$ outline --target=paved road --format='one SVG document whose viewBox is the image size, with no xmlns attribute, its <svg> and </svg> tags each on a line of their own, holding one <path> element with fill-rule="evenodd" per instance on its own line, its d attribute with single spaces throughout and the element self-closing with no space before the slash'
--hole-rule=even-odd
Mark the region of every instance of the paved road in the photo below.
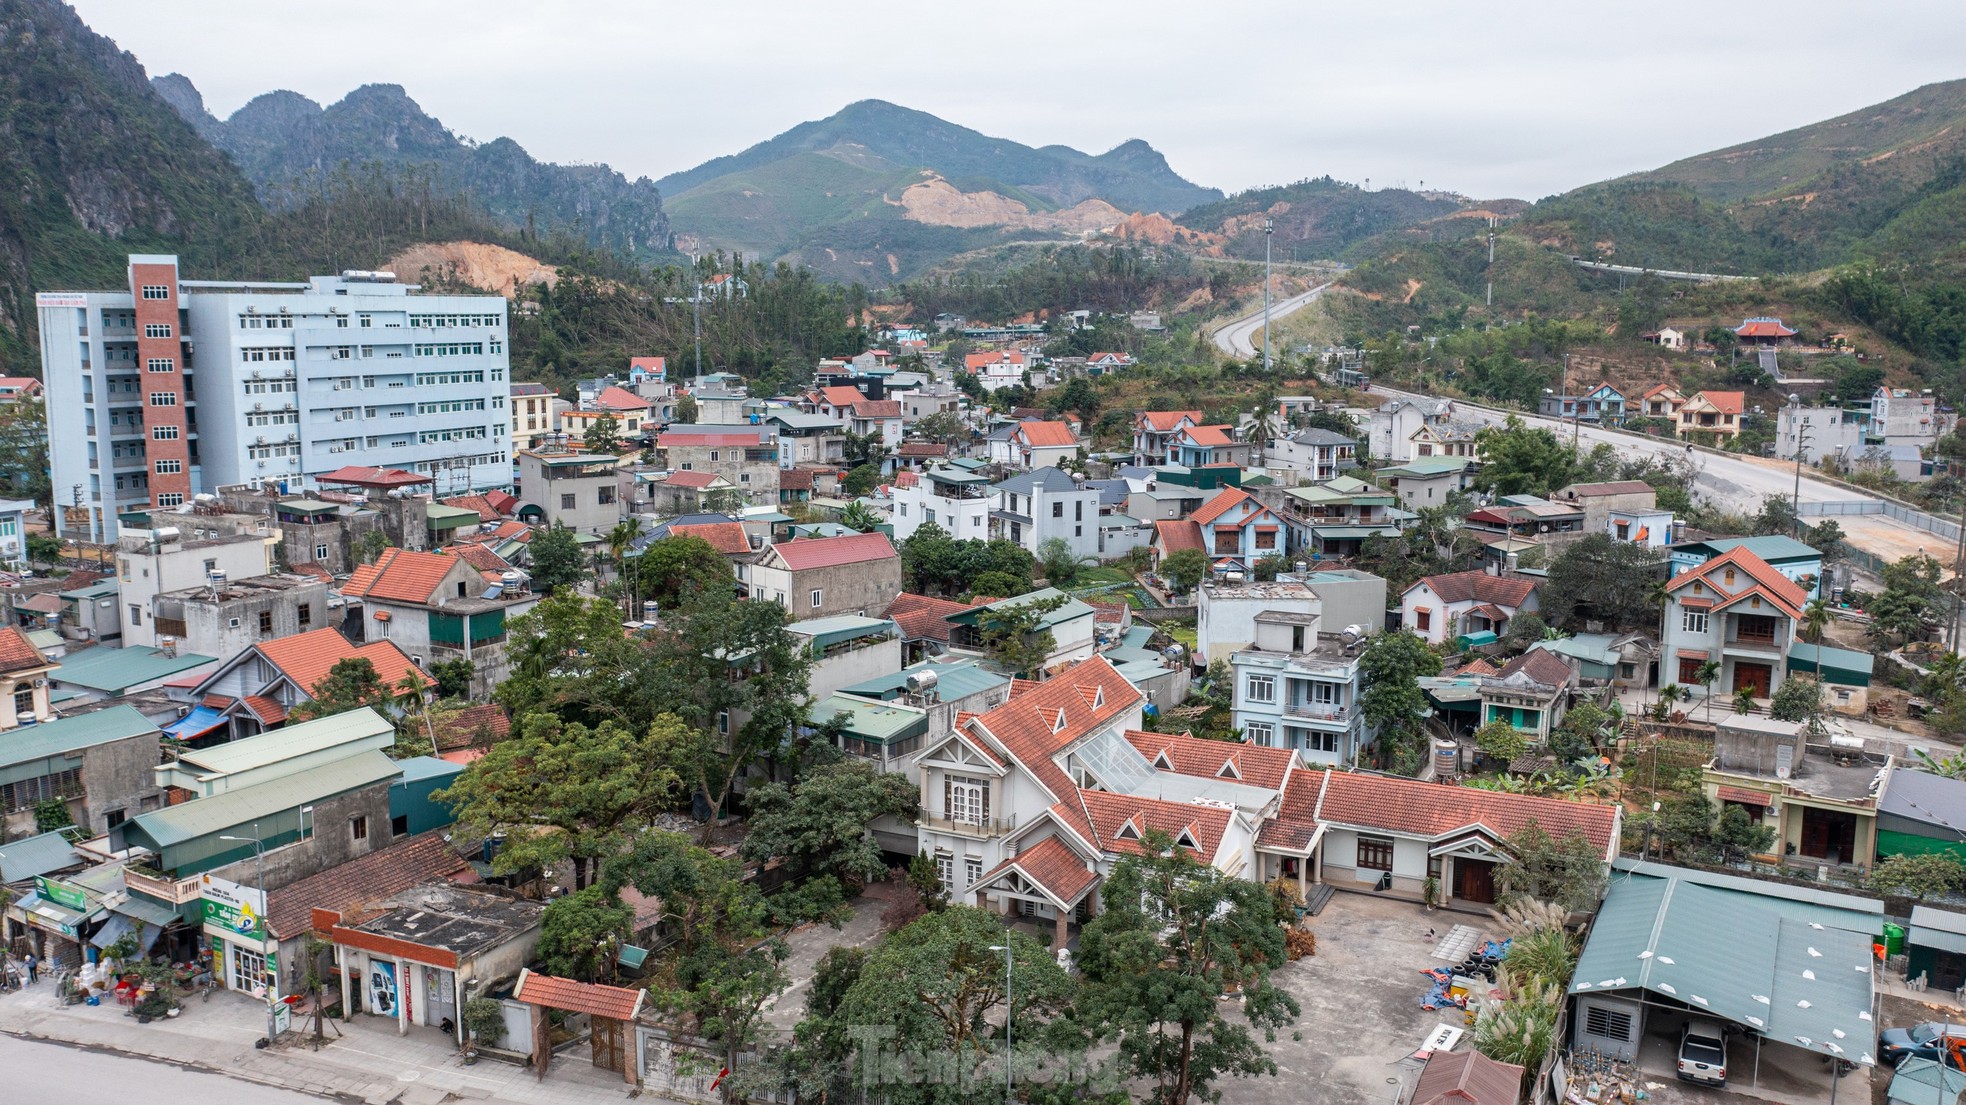
<svg viewBox="0 0 1966 1105">
<path fill-rule="evenodd" d="M 0 1035 L 0 1097 L 21 1103 L 60 1102 L 64 1105 L 128 1105 L 132 1102 L 196 1102 L 200 1105 L 319 1105 L 329 1099 L 261 1085 L 206 1071 L 185 1069 L 159 1062 L 64 1045 Z"/>
<path fill-rule="evenodd" d="M 1256 345 L 1263 325 L 1264 313 L 1260 307 L 1254 313 L 1224 325 L 1213 336 L 1219 349 L 1231 356 L 1246 359 L 1261 354 Z M 1272 323 L 1316 300 L 1332 283 L 1326 282 L 1298 295 L 1271 304 L 1270 313 Z"/>
</svg>

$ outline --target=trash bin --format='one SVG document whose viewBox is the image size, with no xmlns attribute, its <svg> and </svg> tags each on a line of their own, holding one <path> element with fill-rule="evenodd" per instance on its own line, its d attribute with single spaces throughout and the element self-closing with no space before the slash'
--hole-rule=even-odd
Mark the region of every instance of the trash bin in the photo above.
<svg viewBox="0 0 1966 1105">
<path fill-rule="evenodd" d="M 1887 922 L 1883 926 L 1883 942 L 1885 946 L 1887 956 L 1896 956 L 1902 954 L 1904 949 L 1905 929 L 1899 925 Z"/>
</svg>

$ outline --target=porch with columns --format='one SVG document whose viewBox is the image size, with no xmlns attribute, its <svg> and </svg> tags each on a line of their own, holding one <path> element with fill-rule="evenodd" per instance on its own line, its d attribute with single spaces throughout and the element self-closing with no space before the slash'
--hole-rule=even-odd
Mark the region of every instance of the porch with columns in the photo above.
<svg viewBox="0 0 1966 1105">
<path fill-rule="evenodd" d="M 1069 900 L 1062 900 L 1013 868 L 979 884 L 974 891 L 976 908 L 998 912 L 1007 927 L 1029 926 L 1036 934 L 1045 931 L 1046 918 L 1025 913 L 1019 905 L 1049 908 L 1053 952 L 1069 947 L 1076 916 L 1088 919 L 1097 914 L 1097 884 L 1096 880 Z M 998 904 L 992 905 L 991 896 L 998 898 Z"/>
</svg>

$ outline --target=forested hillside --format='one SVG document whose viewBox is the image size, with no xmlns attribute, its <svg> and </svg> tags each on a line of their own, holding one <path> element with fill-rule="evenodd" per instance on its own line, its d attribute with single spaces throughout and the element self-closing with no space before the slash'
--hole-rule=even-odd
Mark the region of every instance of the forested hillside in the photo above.
<svg viewBox="0 0 1966 1105">
<path fill-rule="evenodd" d="M 1287 185 L 1251 190 L 1184 211 L 1178 220 L 1183 227 L 1221 236 L 1224 254 L 1259 261 L 1264 253 L 1263 221 L 1267 216 L 1274 222 L 1273 250 L 1277 258 L 1305 261 L 1347 258 L 1354 246 L 1385 234 L 1469 211 L 1471 226 L 1485 226 L 1485 220 L 1471 218 L 1477 206 L 1464 198 L 1398 189 L 1368 190 L 1327 177 Z"/>
</svg>

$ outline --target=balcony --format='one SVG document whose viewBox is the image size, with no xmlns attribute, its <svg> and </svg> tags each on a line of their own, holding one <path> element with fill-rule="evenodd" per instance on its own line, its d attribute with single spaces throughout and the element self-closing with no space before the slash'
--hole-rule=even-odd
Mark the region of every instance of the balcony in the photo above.
<svg viewBox="0 0 1966 1105">
<path fill-rule="evenodd" d="M 201 878 L 197 876 L 174 880 L 157 873 L 144 872 L 134 867 L 125 867 L 124 880 L 129 890 L 141 892 L 159 900 L 179 905 L 199 899 L 202 895 Z"/>
<path fill-rule="evenodd" d="M 992 838 L 1000 836 L 1014 829 L 1017 823 L 1014 815 L 1009 817 L 957 821 L 946 817 L 923 816 L 918 819 L 918 824 L 925 828 L 979 838 Z"/>
<path fill-rule="evenodd" d="M 1344 703 L 1320 703 L 1307 701 L 1287 702 L 1282 711 L 1285 717 L 1300 720 L 1337 723 L 1348 723 L 1351 711 Z"/>
</svg>

